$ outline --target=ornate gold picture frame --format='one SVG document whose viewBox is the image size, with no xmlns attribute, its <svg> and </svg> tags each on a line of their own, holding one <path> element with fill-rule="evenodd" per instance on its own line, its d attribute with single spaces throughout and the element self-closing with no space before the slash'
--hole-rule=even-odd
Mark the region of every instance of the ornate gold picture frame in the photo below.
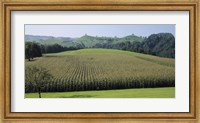
<svg viewBox="0 0 200 123">
<path fill-rule="evenodd" d="M 1 27 L 1 50 L 1 68 L 0 72 L 1 84 L 1 116 L 1 122 L 11 123 L 20 122 L 36 122 L 40 123 L 53 122 L 92 122 L 99 123 L 108 122 L 112 123 L 116 122 L 133 123 L 139 122 L 143 123 L 160 122 L 162 123 L 173 122 L 197 123 L 200 122 L 199 115 L 199 77 L 199 48 L 200 48 L 198 40 L 199 40 L 199 25 L 200 21 L 199 14 L 199 8 L 200 2 L 197 0 L 189 1 L 191 0 L 181 1 L 176 0 L 172 2 L 167 0 L 167 1 L 158 0 L 154 1 L 153 0 L 149 1 L 142 0 L 142 1 L 137 0 L 133 1 L 131 0 L 125 1 L 121 0 L 101 1 L 96 0 L 92 1 L 70 1 L 70 0 L 54 2 L 53 0 L 37 2 L 33 0 L 25 1 L 21 0 L 17 0 L 11 1 L 4 0 L 1 4 L 1 12 L 2 16 Z M 189 105 L 190 112 L 174 112 L 172 113 L 168 112 L 156 113 L 158 112 L 132 113 L 123 113 L 119 112 L 111 113 L 60 113 L 62 112 L 46 113 L 37 112 L 31 113 L 23 112 L 19 113 L 15 112 L 11 112 L 11 57 L 11 12 L 14 11 L 69 11 L 74 11 L 116 11 L 189 11 L 189 34 L 190 54 L 189 52 L 190 60 L 190 72 Z"/>
</svg>

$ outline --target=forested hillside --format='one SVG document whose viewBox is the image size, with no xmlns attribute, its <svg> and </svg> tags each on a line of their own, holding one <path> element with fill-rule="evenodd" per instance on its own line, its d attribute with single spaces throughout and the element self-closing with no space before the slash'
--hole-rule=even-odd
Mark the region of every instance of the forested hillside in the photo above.
<svg viewBox="0 0 200 123">
<path fill-rule="evenodd" d="M 170 33 L 161 33 L 157 34 L 153 34 L 148 37 L 137 36 L 135 35 L 134 34 L 119 38 L 120 37 L 106 37 L 90 36 L 86 34 L 83 36 L 78 38 L 62 37 L 42 36 L 25 35 L 25 41 L 30 42 L 35 42 L 41 45 L 42 53 L 49 53 L 58 52 L 77 49 L 90 48 L 102 48 L 113 49 L 117 49 L 135 52 L 154 55 L 162 57 L 175 58 L 175 37 Z"/>
</svg>

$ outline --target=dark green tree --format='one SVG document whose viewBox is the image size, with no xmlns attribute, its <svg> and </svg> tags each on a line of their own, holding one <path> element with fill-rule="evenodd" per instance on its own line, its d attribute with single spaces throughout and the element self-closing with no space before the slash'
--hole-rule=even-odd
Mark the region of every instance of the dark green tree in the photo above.
<svg viewBox="0 0 200 123">
<path fill-rule="evenodd" d="M 35 57 L 41 57 L 42 55 L 41 49 L 40 45 L 34 42 L 26 42 L 25 45 L 25 58 L 29 60 L 29 61 Z"/>
<path fill-rule="evenodd" d="M 31 46 L 32 42 L 26 42 L 25 45 L 25 58 L 29 60 L 29 62 L 32 56 Z"/>
</svg>

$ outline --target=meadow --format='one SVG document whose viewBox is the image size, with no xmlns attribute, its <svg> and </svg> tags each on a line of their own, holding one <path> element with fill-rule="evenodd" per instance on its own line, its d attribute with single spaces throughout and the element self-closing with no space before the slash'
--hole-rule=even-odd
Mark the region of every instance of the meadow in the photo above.
<svg viewBox="0 0 200 123">
<path fill-rule="evenodd" d="M 87 91 L 69 92 L 48 92 L 42 93 L 42 97 L 45 98 L 175 98 L 175 87 L 166 87 L 162 88 L 151 88 L 129 89 L 111 90 L 107 90 L 91 91 Z M 38 94 L 36 93 L 26 93 L 25 96 L 27 98 L 38 98 Z"/>
<path fill-rule="evenodd" d="M 109 49 L 79 49 L 81 50 L 61 52 L 59 53 L 46 54 L 41 57 L 36 58 L 32 61 L 25 60 L 25 67 L 29 67 L 33 66 L 42 67 L 46 68 L 53 76 L 53 80 L 47 83 L 47 87 L 43 88 L 42 92 L 67 92 L 76 91 L 99 90 L 126 89 L 131 88 L 145 88 L 168 87 L 175 87 L 175 59 L 169 58 L 163 58 L 155 56 L 132 52 L 119 50 Z M 26 89 L 26 93 L 37 92 L 36 88 L 33 87 Z"/>
</svg>

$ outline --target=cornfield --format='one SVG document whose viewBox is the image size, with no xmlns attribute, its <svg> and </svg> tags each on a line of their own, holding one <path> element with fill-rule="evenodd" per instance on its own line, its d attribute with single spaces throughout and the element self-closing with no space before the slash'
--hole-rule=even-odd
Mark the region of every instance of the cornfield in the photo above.
<svg viewBox="0 0 200 123">
<path fill-rule="evenodd" d="M 25 65 L 26 67 L 37 66 L 46 68 L 52 74 L 54 79 L 48 82 L 44 88 L 43 87 L 43 92 L 57 92 L 74 91 L 97 90 L 121 89 L 130 88 L 141 88 L 164 87 L 175 87 L 175 60 L 167 58 L 162 58 L 154 56 L 146 55 L 124 51 L 117 50 L 95 49 L 84 49 L 80 50 L 71 52 L 67 51 L 62 53 L 48 54 L 40 58 L 36 58 L 35 61 L 27 62 L 26 60 Z M 35 87 L 25 84 L 30 88 L 26 89 L 26 93 L 31 92 L 35 92 L 37 91 Z"/>
</svg>

